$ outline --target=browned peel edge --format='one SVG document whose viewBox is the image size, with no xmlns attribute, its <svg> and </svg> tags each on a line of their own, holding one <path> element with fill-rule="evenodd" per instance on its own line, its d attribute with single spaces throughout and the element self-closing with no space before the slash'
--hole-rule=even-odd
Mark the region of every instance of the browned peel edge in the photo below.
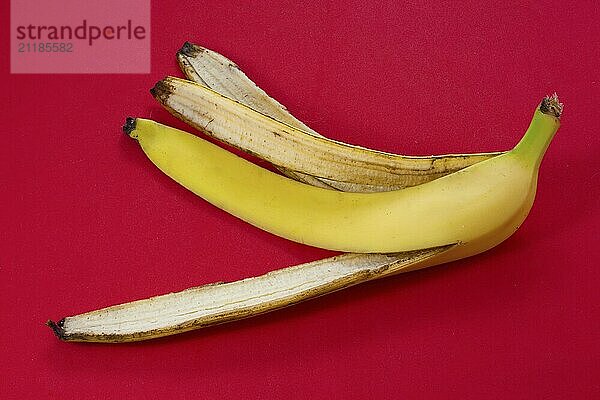
<svg viewBox="0 0 600 400">
<path fill-rule="evenodd" d="M 253 309 L 236 310 L 213 316 L 209 318 L 204 318 L 187 322 L 167 328 L 152 330 L 130 334 L 66 334 L 61 327 L 55 333 L 61 340 L 68 341 L 91 342 L 100 342 L 115 343 L 137 341 L 162 337 L 170 335 L 234 321 L 244 319 L 280 309 L 345 288 L 363 281 L 360 277 L 366 275 L 363 273 L 359 273 L 329 284 L 293 297 L 270 302 Z"/>
<path fill-rule="evenodd" d="M 186 78 L 190 80 L 194 80 L 197 76 L 197 74 L 192 74 L 191 71 L 196 71 L 193 67 L 189 62 L 186 56 L 179 53 L 177 55 L 177 61 L 180 68 L 184 74 Z"/>
<path fill-rule="evenodd" d="M 195 44 L 191 43 L 187 40 L 176 54 L 182 54 L 189 57 L 196 57 L 197 55 L 205 50 L 204 48 Z"/>
<path fill-rule="evenodd" d="M 411 266 L 432 256 L 441 254 L 455 247 L 457 243 L 443 246 L 403 253 L 397 253 L 398 255 L 405 254 L 407 255 L 373 270 L 364 270 L 333 281 L 327 284 L 301 293 L 293 296 L 262 304 L 258 307 L 235 310 L 212 316 L 208 318 L 202 318 L 190 321 L 171 327 L 127 334 L 91 334 L 65 333 L 63 326 L 65 318 L 55 325 L 51 320 L 48 324 L 62 341 L 83 342 L 121 343 L 139 341 L 157 338 L 248 318 L 284 308 L 358 284 L 398 273 L 412 271 Z M 395 271 L 389 271 L 396 264 L 404 265 Z"/>
<path fill-rule="evenodd" d="M 228 58 L 217 52 L 208 49 L 199 45 L 186 41 L 180 50 L 176 53 L 178 57 L 183 56 L 191 58 L 195 58 L 201 53 L 213 53 L 214 55 L 222 57 L 224 60 L 218 62 L 225 66 L 225 64 L 230 67 L 241 71 L 238 65 L 234 62 Z"/>
<path fill-rule="evenodd" d="M 469 157 L 479 156 L 483 159 L 476 162 L 502 154 L 504 152 L 491 152 L 487 153 L 459 154 L 457 155 L 452 154 L 436 156 L 434 158 L 432 164 L 429 168 L 420 170 L 413 170 L 399 169 L 390 165 L 382 160 L 379 162 L 371 161 L 371 165 L 377 165 L 390 174 L 398 177 L 405 176 L 420 176 L 425 177 L 431 174 L 431 172 L 438 164 L 443 164 L 445 160 L 459 158 L 463 159 Z M 170 83 L 173 79 L 181 81 L 181 79 L 172 77 L 168 77 L 158 82 L 151 91 L 154 97 L 159 101 L 168 112 L 189 125 L 214 138 L 214 136 L 212 132 L 179 112 L 168 104 L 168 100 L 170 95 L 177 90 L 177 87 Z M 278 164 L 264 155 L 260 155 L 244 147 L 231 143 L 227 143 L 231 146 L 252 155 L 277 165 Z M 374 151 L 385 159 L 391 159 L 397 157 L 409 159 L 428 158 L 430 157 L 404 156 L 378 151 Z M 264 116 L 281 124 L 281 122 L 269 116 L 252 109 L 244 104 L 215 92 L 216 94 Z M 439 170 L 440 177 L 455 172 L 460 169 L 450 168 Z M 391 183 L 387 180 L 377 181 L 373 184 L 386 185 Z M 348 181 L 338 180 L 336 181 L 347 183 L 362 184 L 362 181 Z M 311 174 L 314 178 L 337 180 L 330 178 Z M 316 137 L 320 140 L 330 141 L 332 140 L 324 137 Z M 185 81 L 186 84 L 198 85 L 198 83 Z M 342 147 L 345 143 L 333 141 Z M 431 179 L 425 180 L 433 180 L 439 176 L 430 176 Z M 370 149 L 358 146 L 355 147 L 366 150 Z M 298 171 L 296 172 L 307 173 L 304 171 Z M 297 130 L 296 128 L 289 126 L 292 129 Z M 296 170 L 287 168 L 291 171 Z"/>
<path fill-rule="evenodd" d="M 172 93 L 175 90 L 174 86 L 169 83 L 165 80 L 161 80 L 156 83 L 154 87 L 150 89 L 150 92 L 155 99 L 164 105 Z"/>
<path fill-rule="evenodd" d="M 63 327 L 65 319 L 63 318 L 57 323 L 49 319 L 46 323 L 47 326 L 51 328 L 51 329 L 58 338 L 62 340 L 68 340 L 65 336 L 65 332 Z"/>
<path fill-rule="evenodd" d="M 287 123 L 280 121 L 264 112 L 258 111 L 247 105 L 235 99 L 230 98 L 206 85 L 202 85 L 197 82 L 171 76 L 168 76 L 156 83 L 155 87 L 160 85 L 163 92 L 155 95 L 152 88 L 151 92 L 158 101 L 170 112 L 188 124 L 204 132 L 212 133 L 197 123 L 191 120 L 172 108 L 167 102 L 171 94 L 178 90 L 177 84 L 182 85 L 196 86 L 203 90 L 209 90 L 213 94 L 238 105 L 277 123 L 283 125 L 283 129 L 290 129 L 303 132 L 302 130 Z M 410 159 L 429 159 L 433 158 L 434 162 L 442 163 L 447 159 L 453 159 L 460 158 L 464 159 L 475 156 L 487 157 L 490 158 L 505 153 L 505 151 L 487 152 L 463 154 L 448 154 L 429 156 L 413 156 L 401 155 L 379 150 L 372 149 L 358 145 L 350 144 L 335 140 L 322 136 L 316 136 L 317 140 L 328 142 L 344 147 L 349 147 L 373 152 L 387 159 L 401 158 Z M 387 164 L 379 164 L 384 167 Z M 421 171 L 426 173 L 426 170 Z"/>
</svg>

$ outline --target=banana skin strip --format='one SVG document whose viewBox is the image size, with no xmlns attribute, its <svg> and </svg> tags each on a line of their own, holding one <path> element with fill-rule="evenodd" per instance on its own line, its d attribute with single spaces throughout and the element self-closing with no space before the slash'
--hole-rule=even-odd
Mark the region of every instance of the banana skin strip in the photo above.
<svg viewBox="0 0 600 400">
<path fill-rule="evenodd" d="M 114 306 L 63 319 L 57 323 L 48 320 L 48 325 L 60 339 L 66 341 L 89 342 L 108 342 L 113 343 L 138 341 L 166 336 L 258 315 L 285 307 L 367 281 L 418 268 L 434 256 L 442 253 L 452 246 L 410 252 L 400 255 L 368 254 L 346 254 L 273 271 L 264 275 L 228 283 L 214 283 L 177 292 Z"/>
<path fill-rule="evenodd" d="M 177 107 L 162 99 L 170 92 L 161 83 L 168 83 L 168 78 L 160 82 L 155 89 L 155 97 L 173 114 L 209 135 L 273 163 L 285 174 L 295 179 L 317 186 L 352 192 L 374 192 L 400 189 L 420 184 L 459 170 L 503 153 L 499 152 L 423 157 L 414 157 L 381 152 L 344 143 L 345 148 L 332 155 L 325 156 L 325 162 L 317 166 L 311 164 L 319 158 L 320 152 L 328 153 L 331 149 L 319 141 L 316 149 L 310 146 L 315 139 L 322 136 L 289 113 L 287 109 L 249 79 L 234 62 L 214 51 L 186 42 L 177 55 L 180 66 L 187 78 L 259 113 L 305 133 L 306 137 L 298 143 L 290 139 L 280 141 L 269 132 L 264 135 L 250 128 L 252 121 L 245 120 L 228 126 L 226 133 L 212 124 L 228 117 L 228 108 L 215 110 L 203 103 L 204 99 L 198 97 L 196 104 L 192 98 Z M 193 117 L 184 110 L 195 105 L 204 113 L 205 119 Z M 271 147 L 281 147 L 289 153 L 278 158 Z M 377 162 L 387 166 L 387 171 L 377 170 Z M 247 142 L 260 143 L 258 150 Z M 310 151 L 304 151 L 301 147 L 304 143 Z M 261 117 L 252 114 L 249 119 Z M 389 154 L 391 158 L 382 157 L 383 154 Z M 360 177 L 367 172 L 369 178 Z M 205 92 L 199 96 L 209 96 Z M 209 127 L 205 124 L 212 120 Z M 361 169 L 374 170 L 366 172 Z M 361 163 L 362 158 L 368 161 Z"/>
</svg>

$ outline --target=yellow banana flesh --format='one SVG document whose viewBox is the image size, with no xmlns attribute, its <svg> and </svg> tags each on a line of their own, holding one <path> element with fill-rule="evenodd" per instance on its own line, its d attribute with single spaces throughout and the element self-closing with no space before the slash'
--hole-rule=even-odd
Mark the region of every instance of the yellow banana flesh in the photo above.
<svg viewBox="0 0 600 400">
<path fill-rule="evenodd" d="M 427 157 L 410 157 L 363 148 L 309 133 L 260 113 L 205 86 L 174 77 L 167 77 L 156 84 L 151 93 L 171 113 L 201 131 L 233 146 L 295 173 L 307 174 L 332 187 L 347 191 L 363 192 L 370 191 L 393 190 L 422 184 L 496 156 L 502 153 L 486 153 L 459 155 L 446 155 Z"/>
<path fill-rule="evenodd" d="M 337 251 L 365 253 L 387 253 L 408 251 L 460 243 L 474 254 L 486 250 L 504 240 L 518 228 L 530 210 L 535 193 L 537 178 L 537 166 L 529 161 L 541 159 L 546 147 L 536 147 L 536 152 L 523 150 L 523 143 L 538 143 L 541 139 L 549 142 L 559 125 L 558 117 L 544 113 L 538 109 L 521 143 L 511 151 L 476 164 L 457 172 L 417 186 L 395 191 L 376 193 L 342 193 L 315 187 L 294 181 L 259 167 L 208 142 L 190 134 L 145 119 L 137 119 L 129 134 L 136 139 L 152 162 L 170 177 L 216 206 L 266 231 L 297 242 Z"/>
</svg>

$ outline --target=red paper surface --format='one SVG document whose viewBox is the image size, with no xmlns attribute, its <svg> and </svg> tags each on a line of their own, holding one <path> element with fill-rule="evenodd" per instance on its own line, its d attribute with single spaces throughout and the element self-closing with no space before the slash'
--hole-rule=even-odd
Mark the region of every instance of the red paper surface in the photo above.
<svg viewBox="0 0 600 400">
<path fill-rule="evenodd" d="M 9 75 L 9 56 L 1 57 L 3 142 L 0 148 L 0 276 L 2 373 L 0 392 L 2 399 L 45 398 L 123 399 L 128 398 L 502 398 L 594 398 L 600 391 L 599 303 L 600 141 L 599 119 L 600 77 L 600 11 L 595 2 L 530 4 L 477 2 L 400 4 L 396 2 L 195 2 L 152 2 L 152 73 L 147 75 Z M 260 317 L 139 344 L 99 345 L 60 342 L 43 323 L 48 320 L 211 282 L 234 280 L 335 254 L 283 240 L 243 223 L 199 199 L 163 175 L 119 129 L 126 116 L 142 116 L 185 129 L 153 100 L 148 91 L 163 75 L 180 75 L 174 55 L 186 39 L 215 50 L 235 60 L 256 82 L 308 124 L 329 137 L 383 150 L 416 155 L 504 150 L 517 143 L 541 97 L 556 90 L 565 106 L 562 125 L 542 164 L 537 200 L 528 219 L 513 237 L 484 255 L 442 266 L 366 284 Z M 8 28 L 1 30 L 3 54 L 8 55 Z M 8 2 L 1 3 L 1 18 L 8 27 Z"/>
</svg>

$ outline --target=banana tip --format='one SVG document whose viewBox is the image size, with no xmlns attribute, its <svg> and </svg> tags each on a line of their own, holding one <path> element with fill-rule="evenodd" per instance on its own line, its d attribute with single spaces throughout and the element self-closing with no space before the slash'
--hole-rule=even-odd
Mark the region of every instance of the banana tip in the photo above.
<svg viewBox="0 0 600 400">
<path fill-rule="evenodd" d="M 563 111 L 563 103 L 560 102 L 556 93 L 553 93 L 553 95 L 544 97 L 541 103 L 539 108 L 542 113 L 553 116 L 560 119 Z"/>
<path fill-rule="evenodd" d="M 193 44 L 188 41 L 186 41 L 182 46 L 178 52 L 178 54 L 181 54 L 190 57 L 195 57 L 196 55 L 204 50 L 202 47 Z"/>
<path fill-rule="evenodd" d="M 128 136 L 134 139 L 136 138 L 136 136 L 134 132 L 136 128 L 136 119 L 131 117 L 127 117 L 125 123 L 122 128 L 124 133 Z"/>
<path fill-rule="evenodd" d="M 157 82 L 153 88 L 149 90 L 153 97 L 163 104 L 164 104 L 173 91 L 173 87 L 163 80 Z"/>
<path fill-rule="evenodd" d="M 46 324 L 54 333 L 59 339 L 64 340 L 65 340 L 65 334 L 63 324 L 64 326 L 64 318 L 57 322 L 56 324 L 54 321 L 50 320 L 47 321 Z"/>
</svg>

